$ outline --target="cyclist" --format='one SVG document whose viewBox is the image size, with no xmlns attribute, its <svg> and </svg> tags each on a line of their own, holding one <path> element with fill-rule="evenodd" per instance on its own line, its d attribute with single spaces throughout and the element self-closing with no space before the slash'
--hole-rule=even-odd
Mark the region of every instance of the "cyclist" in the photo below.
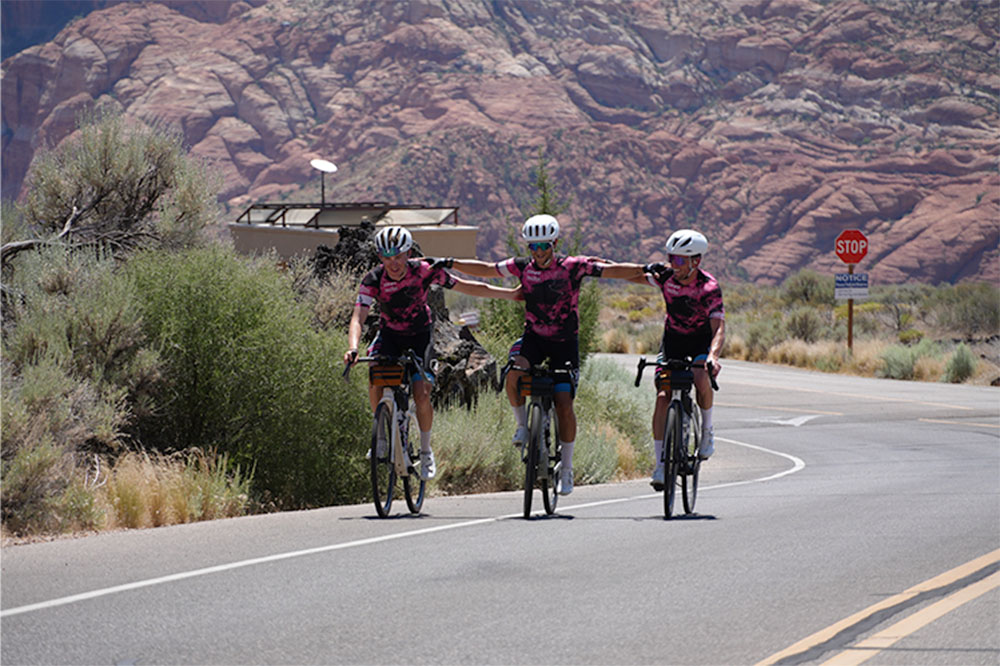
<svg viewBox="0 0 1000 666">
<path fill-rule="evenodd" d="M 725 326 L 723 300 L 720 286 L 714 277 L 700 268 L 702 258 L 709 245 L 704 234 L 688 229 L 682 229 L 671 234 L 665 245 L 669 266 L 659 263 L 649 264 L 644 267 L 645 277 L 632 278 L 633 282 L 649 284 L 661 290 L 666 306 L 664 331 L 658 359 L 691 357 L 695 360 L 711 363 L 713 376 L 720 371 L 719 357 L 725 340 Z M 703 368 L 693 368 L 693 375 L 697 402 L 702 414 L 702 428 L 701 457 L 707 460 L 714 452 L 714 431 L 712 423 L 713 393 L 707 371 Z M 664 472 L 661 456 L 664 438 L 664 418 L 670 399 L 669 391 L 659 391 L 657 397 L 653 420 L 654 454 L 657 462 L 652 479 L 653 488 L 662 489 Z"/>
<path fill-rule="evenodd" d="M 587 276 L 626 279 L 641 275 L 642 266 L 615 264 L 589 257 L 556 255 L 555 251 L 559 241 L 560 227 L 556 218 L 546 214 L 529 217 L 522 225 L 522 238 L 527 244 L 530 256 L 508 258 L 495 263 L 472 260 L 443 259 L 435 263 L 481 278 L 519 277 L 526 305 L 524 334 L 512 346 L 509 353 L 509 370 L 506 380 L 506 391 L 518 425 L 512 441 L 517 446 L 524 446 L 529 438 L 525 400 L 517 391 L 518 379 L 526 374 L 525 370 L 549 358 L 553 368 L 563 368 L 568 361 L 571 367 L 571 381 L 555 385 L 555 401 L 561 450 L 561 467 L 560 493 L 566 495 L 573 491 L 572 457 L 576 434 L 576 416 L 572 405 L 579 376 L 578 299 L 582 279 Z"/>
<path fill-rule="evenodd" d="M 426 480 L 435 477 L 436 465 L 430 444 L 433 419 L 433 410 L 430 399 L 434 377 L 428 366 L 433 357 L 432 339 L 433 319 L 427 300 L 427 293 L 432 283 L 473 296 L 520 300 L 520 290 L 503 288 L 487 284 L 460 279 L 439 268 L 435 268 L 424 261 L 410 258 L 413 241 L 411 233 L 403 227 L 391 226 L 382 229 L 375 235 L 375 244 L 381 263 L 362 279 L 349 327 L 348 348 L 344 355 L 344 363 L 356 363 L 363 324 L 373 302 L 378 301 L 380 308 L 379 331 L 368 350 L 369 355 L 401 356 L 407 349 L 413 349 L 422 359 L 425 373 L 415 373 L 411 379 L 420 437 L 421 476 Z M 381 396 L 378 388 L 369 385 L 370 403 L 374 411 Z"/>
</svg>

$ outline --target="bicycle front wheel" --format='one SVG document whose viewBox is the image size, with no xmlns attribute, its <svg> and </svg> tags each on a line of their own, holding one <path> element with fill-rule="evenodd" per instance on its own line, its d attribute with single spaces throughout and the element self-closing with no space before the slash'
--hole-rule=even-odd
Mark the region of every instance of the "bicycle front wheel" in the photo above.
<svg viewBox="0 0 1000 666">
<path fill-rule="evenodd" d="M 684 509 L 687 514 L 693 514 L 698 490 L 698 482 L 701 460 L 699 456 L 702 423 L 701 412 L 697 405 L 694 405 L 689 430 L 685 435 L 687 463 L 685 473 L 682 477 L 682 494 Z"/>
<path fill-rule="evenodd" d="M 526 520 L 530 517 L 534 487 L 537 476 L 538 455 L 542 434 L 542 414 L 540 406 L 536 403 L 530 403 L 528 407 L 528 422 L 529 438 L 524 456 L 525 468 L 523 515 Z"/>
<path fill-rule="evenodd" d="M 416 514 L 420 513 L 425 494 L 426 482 L 422 476 L 422 466 L 420 462 L 419 447 L 419 427 L 413 414 L 402 427 L 406 429 L 400 433 L 405 443 L 404 449 L 409 461 L 409 474 L 403 479 L 404 495 L 410 512 Z"/>
<path fill-rule="evenodd" d="M 680 457 L 682 429 L 681 406 L 679 402 L 674 402 L 668 407 L 664 446 L 665 469 L 664 484 L 664 511 L 665 519 L 672 519 L 674 503 L 676 497 L 677 481 L 681 459 Z"/>
<path fill-rule="evenodd" d="M 561 469 L 561 451 L 559 443 L 558 432 L 555 410 L 550 408 L 548 415 L 550 426 L 550 438 L 549 445 L 546 450 L 553 452 L 551 458 L 547 456 L 545 460 L 539 461 L 546 466 L 542 472 L 542 479 L 541 486 L 545 511 L 550 515 L 554 513 L 557 504 Z"/>
<path fill-rule="evenodd" d="M 391 459 L 392 433 L 392 411 L 387 403 L 379 403 L 376 407 L 370 453 L 371 477 L 373 496 L 375 507 L 380 517 L 387 517 L 391 507 L 396 476 Z"/>
</svg>

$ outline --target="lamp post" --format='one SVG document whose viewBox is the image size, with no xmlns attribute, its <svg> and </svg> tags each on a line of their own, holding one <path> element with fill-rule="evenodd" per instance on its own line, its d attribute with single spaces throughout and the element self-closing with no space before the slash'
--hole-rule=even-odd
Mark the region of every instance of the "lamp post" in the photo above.
<svg viewBox="0 0 1000 666">
<path fill-rule="evenodd" d="M 310 163 L 311 166 L 321 172 L 321 206 L 325 206 L 325 175 L 328 173 L 333 173 L 337 171 L 337 168 L 335 164 L 329 161 L 322 159 L 313 159 Z"/>
</svg>

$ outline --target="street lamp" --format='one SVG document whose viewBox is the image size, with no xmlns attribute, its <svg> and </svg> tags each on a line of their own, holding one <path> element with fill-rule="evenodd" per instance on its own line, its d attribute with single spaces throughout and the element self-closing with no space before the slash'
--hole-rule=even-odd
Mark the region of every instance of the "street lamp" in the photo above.
<svg viewBox="0 0 1000 666">
<path fill-rule="evenodd" d="M 328 173 L 333 173 L 337 171 L 337 168 L 335 164 L 329 161 L 322 159 L 313 159 L 310 163 L 311 166 L 321 172 L 321 205 L 325 206 L 325 175 Z"/>
</svg>

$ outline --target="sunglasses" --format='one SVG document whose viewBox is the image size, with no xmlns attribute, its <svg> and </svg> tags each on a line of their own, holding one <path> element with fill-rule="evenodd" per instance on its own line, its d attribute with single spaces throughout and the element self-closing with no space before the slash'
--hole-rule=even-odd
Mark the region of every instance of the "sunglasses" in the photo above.
<svg viewBox="0 0 1000 666">
<path fill-rule="evenodd" d="M 688 256 L 678 255 L 670 255 L 669 258 L 670 263 L 674 266 L 684 266 L 688 259 Z"/>
<path fill-rule="evenodd" d="M 542 251 L 549 250 L 552 246 L 552 242 L 533 242 L 528 244 L 529 251 Z"/>
<path fill-rule="evenodd" d="M 379 250 L 379 256 L 383 258 L 391 258 L 397 256 L 402 252 L 398 248 L 394 248 L 384 251 Z"/>
</svg>

